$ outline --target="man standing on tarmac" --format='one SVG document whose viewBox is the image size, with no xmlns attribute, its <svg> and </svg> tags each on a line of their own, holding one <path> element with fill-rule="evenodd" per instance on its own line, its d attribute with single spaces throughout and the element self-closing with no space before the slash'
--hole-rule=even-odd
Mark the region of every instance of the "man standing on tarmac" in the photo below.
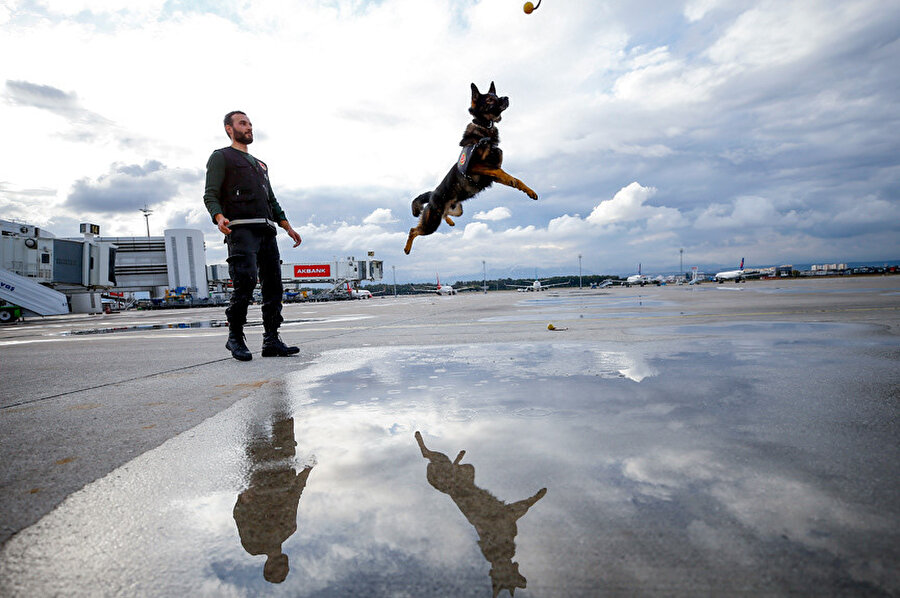
<svg viewBox="0 0 900 598">
<path fill-rule="evenodd" d="M 297 248 L 302 238 L 290 225 L 271 188 L 266 164 L 247 153 L 247 146 L 253 142 L 252 123 L 242 111 L 232 111 L 224 117 L 225 130 L 232 142 L 231 146 L 214 151 L 208 160 L 204 203 L 218 229 L 224 234 L 228 249 L 229 274 L 234 287 L 226 314 L 229 326 L 229 334 L 226 346 L 236 360 L 247 361 L 252 359 L 243 331 L 258 276 L 262 294 L 262 314 L 264 330 L 262 356 L 289 356 L 299 352 L 299 348 L 285 345 L 279 337 L 278 330 L 283 319 L 281 315 L 283 289 L 281 279 L 280 257 L 276 239 L 276 223 L 287 232 Z"/>
</svg>

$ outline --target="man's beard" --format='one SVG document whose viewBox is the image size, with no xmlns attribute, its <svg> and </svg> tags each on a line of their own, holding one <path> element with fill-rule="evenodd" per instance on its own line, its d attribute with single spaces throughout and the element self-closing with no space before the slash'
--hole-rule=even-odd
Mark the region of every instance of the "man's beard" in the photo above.
<svg viewBox="0 0 900 598">
<path fill-rule="evenodd" d="M 241 132 L 235 131 L 234 136 L 234 140 L 240 143 L 245 144 L 251 144 L 253 141 L 253 136 L 252 132 Z"/>
</svg>

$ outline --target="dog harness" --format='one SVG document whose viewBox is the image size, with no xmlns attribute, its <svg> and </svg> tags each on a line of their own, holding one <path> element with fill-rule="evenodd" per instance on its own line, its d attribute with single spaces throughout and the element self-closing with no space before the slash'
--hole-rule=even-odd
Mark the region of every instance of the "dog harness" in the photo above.
<svg viewBox="0 0 900 598">
<path fill-rule="evenodd" d="M 475 150 L 485 144 L 493 144 L 493 139 L 490 137 L 483 137 L 476 143 L 468 146 L 464 146 L 457 161 L 457 168 L 460 173 L 465 176 L 468 177 L 467 171 L 471 160 L 471 157 Z"/>
</svg>

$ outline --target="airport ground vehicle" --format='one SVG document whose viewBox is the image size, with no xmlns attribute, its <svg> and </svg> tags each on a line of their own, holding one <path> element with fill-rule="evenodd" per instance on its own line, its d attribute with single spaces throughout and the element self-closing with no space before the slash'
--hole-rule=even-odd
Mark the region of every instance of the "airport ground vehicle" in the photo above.
<svg viewBox="0 0 900 598">
<path fill-rule="evenodd" d="M 18 320 L 22 317 L 22 310 L 19 306 L 0 300 L 0 323 L 5 324 L 14 322 Z"/>
</svg>

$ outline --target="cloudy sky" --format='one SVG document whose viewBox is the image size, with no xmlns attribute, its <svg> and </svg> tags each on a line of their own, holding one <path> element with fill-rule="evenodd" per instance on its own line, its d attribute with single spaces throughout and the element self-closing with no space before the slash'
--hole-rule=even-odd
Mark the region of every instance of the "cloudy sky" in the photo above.
<svg viewBox="0 0 900 598">
<path fill-rule="evenodd" d="M 223 263 L 226 251 L 202 204 L 206 160 L 212 150 L 229 144 L 220 121 L 226 111 L 244 109 L 254 123 L 256 139 L 250 151 L 268 163 L 276 195 L 305 242 L 296 250 L 280 235 L 284 262 L 310 263 L 374 251 L 399 280 L 480 278 L 484 261 L 489 277 L 576 274 L 601 274 L 678 271 L 682 248 L 684 267 L 733 267 L 745 256 L 748 266 L 837 261 L 900 262 L 900 13 L 900 3 L 881 0 L 547 0 L 529 16 L 519 0 L 142 0 L 0 0 L 0 106 L 6 141 L 0 150 L 0 214 L 6 219 L 36 224 L 60 236 L 77 236 L 79 222 L 99 223 L 104 236 L 145 236 L 144 205 L 151 209 L 150 233 L 159 236 L 165 228 L 200 228 L 206 233 L 208 263 Z M 500 126 L 505 169 L 539 192 L 538 202 L 499 184 L 466 203 L 456 226 L 416 240 L 411 255 L 403 255 L 413 197 L 434 187 L 456 160 L 473 82 L 484 90 L 492 80 L 511 103 Z"/>
</svg>

